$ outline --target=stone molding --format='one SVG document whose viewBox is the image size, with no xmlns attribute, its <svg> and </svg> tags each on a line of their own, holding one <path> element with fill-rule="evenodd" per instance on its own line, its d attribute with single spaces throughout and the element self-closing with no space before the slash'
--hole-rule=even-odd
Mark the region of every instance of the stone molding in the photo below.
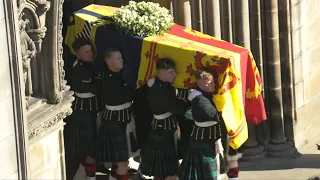
<svg viewBox="0 0 320 180">
<path fill-rule="evenodd" d="M 29 143 L 32 143 L 41 138 L 45 136 L 58 128 L 60 128 L 59 124 L 63 123 L 63 119 L 70 115 L 71 115 L 72 111 L 71 104 L 74 99 L 72 96 L 73 92 L 69 91 L 65 91 L 62 96 L 64 97 L 62 102 L 58 104 L 54 105 L 48 104 L 44 102 L 38 105 L 39 106 L 33 109 L 36 109 L 28 113 L 28 133 Z"/>
</svg>

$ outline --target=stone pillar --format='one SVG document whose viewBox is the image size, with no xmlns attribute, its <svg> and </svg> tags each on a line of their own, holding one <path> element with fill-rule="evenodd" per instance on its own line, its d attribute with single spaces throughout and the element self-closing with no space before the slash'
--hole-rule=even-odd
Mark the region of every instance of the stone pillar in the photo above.
<svg viewBox="0 0 320 180">
<path fill-rule="evenodd" d="M 203 4 L 206 7 L 204 11 L 205 16 L 203 17 L 207 17 L 204 20 L 205 27 L 204 32 L 217 38 L 221 38 L 221 28 L 220 23 L 221 25 L 220 12 L 220 4 L 219 0 L 205 0 Z"/>
<path fill-rule="evenodd" d="M 220 0 L 220 7 L 221 25 L 220 25 L 222 30 L 221 31 L 221 36 L 223 40 L 228 41 L 232 43 L 233 42 L 232 27 L 231 9 L 231 0 Z"/>
<path fill-rule="evenodd" d="M 35 43 L 37 51 L 36 57 L 32 63 L 32 79 L 34 91 L 39 93 L 43 95 L 44 93 L 45 95 L 45 84 L 44 77 L 45 71 L 43 67 L 43 66 L 45 59 L 42 52 L 42 45 L 43 39 L 45 36 L 46 30 L 48 30 L 44 27 L 36 29 L 33 29 L 29 31 L 28 32 Z"/>
<path fill-rule="evenodd" d="M 192 28 L 191 17 L 191 10 L 190 1 L 188 0 L 177 0 L 179 1 L 174 1 L 175 9 L 176 12 L 174 17 L 175 19 L 175 23 L 182 25 L 188 28 Z"/>
<path fill-rule="evenodd" d="M 191 13 L 192 25 L 192 29 L 202 32 L 203 32 L 204 28 L 203 18 L 203 14 L 202 12 L 203 8 L 202 1 L 204 0 L 190 0 L 191 4 Z"/>
<path fill-rule="evenodd" d="M 47 71 L 45 78 L 46 93 L 47 97 L 48 103 L 52 104 L 56 104 L 62 101 L 62 95 L 60 91 L 60 82 L 59 80 L 60 78 L 58 60 L 59 60 L 59 56 L 58 51 L 59 51 L 58 44 L 59 19 L 58 14 L 59 16 L 59 10 L 60 0 L 50 0 L 52 6 L 48 12 L 47 19 L 46 19 L 47 34 L 43 43 L 44 43 L 44 52 L 47 56 L 45 67 Z"/>
<path fill-rule="evenodd" d="M 268 85 L 267 92 L 269 109 L 269 113 L 270 131 L 271 138 L 270 142 L 268 146 L 268 155 L 275 157 L 282 156 L 286 156 L 292 154 L 294 150 L 292 142 L 286 142 L 286 139 L 284 135 L 283 107 L 282 93 L 281 82 L 281 68 L 280 55 L 279 28 L 278 5 L 278 0 L 263 0 L 264 4 L 265 18 L 265 25 L 266 31 L 265 35 L 266 55 L 265 64 L 267 71 L 267 77 Z"/>
<path fill-rule="evenodd" d="M 248 49 L 250 49 L 250 33 L 249 14 L 249 7 L 248 0 L 232 0 L 231 2 L 232 6 L 232 10 L 233 16 L 232 14 L 233 20 L 233 27 L 234 43 L 238 45 L 242 46 Z"/>
<path fill-rule="evenodd" d="M 281 68 L 282 90 L 284 121 L 284 128 L 285 136 L 288 141 L 294 142 L 293 122 L 295 118 L 295 105 L 293 87 L 293 70 L 292 59 L 293 61 L 291 48 L 290 23 L 290 14 L 289 9 L 290 5 L 289 0 L 282 0 L 278 1 L 279 7 L 279 12 L 280 16 L 279 19 L 280 41 Z"/>
</svg>

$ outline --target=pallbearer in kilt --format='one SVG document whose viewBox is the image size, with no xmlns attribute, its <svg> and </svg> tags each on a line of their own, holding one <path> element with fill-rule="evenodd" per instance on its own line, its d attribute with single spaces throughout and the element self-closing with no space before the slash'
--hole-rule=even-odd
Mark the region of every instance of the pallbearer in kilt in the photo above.
<svg viewBox="0 0 320 180">
<path fill-rule="evenodd" d="M 131 106 L 134 96 L 134 89 L 128 86 L 123 79 L 122 73 L 123 65 L 123 59 L 120 51 L 112 48 L 107 48 L 104 55 L 104 60 L 107 65 L 107 69 L 102 80 L 102 94 L 105 106 L 105 109 L 101 123 L 96 150 L 96 157 L 99 162 L 111 162 L 115 165 L 112 172 L 109 177 L 110 180 L 118 179 L 124 180 L 128 179 L 128 158 L 137 155 L 136 137 L 134 120 L 132 115 Z"/>
<path fill-rule="evenodd" d="M 181 180 L 218 180 L 217 174 L 219 174 L 219 164 L 217 163 L 218 157 L 217 159 L 216 141 L 220 139 L 225 132 L 225 130 L 221 124 L 222 119 L 214 104 L 212 100 L 212 92 L 214 91 L 215 87 L 212 74 L 211 75 L 210 70 L 205 69 L 203 70 L 197 70 L 196 77 L 198 88 L 191 93 L 188 98 L 191 102 L 192 116 L 193 121 L 194 119 L 195 124 L 191 133 L 190 142 L 189 147 L 184 156 L 181 166 L 180 165 L 179 178 Z"/>
<path fill-rule="evenodd" d="M 148 81 L 149 91 L 149 102 L 154 118 L 151 127 L 151 132 L 146 143 L 142 150 L 142 154 L 143 154 L 140 166 L 140 171 L 143 175 L 152 176 L 158 179 L 164 180 L 166 178 L 177 178 L 178 169 L 177 134 L 177 124 L 176 115 L 184 115 L 186 108 L 185 101 L 177 98 L 177 90 L 172 85 L 172 83 L 175 79 L 175 65 L 173 61 L 169 59 L 161 59 L 156 63 L 157 73 L 157 77 Z"/>
<path fill-rule="evenodd" d="M 70 83 L 72 89 L 75 93 L 75 100 L 72 105 L 73 113 L 67 123 L 65 131 L 66 131 L 66 150 L 67 162 L 70 156 L 74 156 L 79 158 L 80 164 L 78 171 L 73 179 L 84 179 L 86 178 L 91 180 L 95 179 L 96 166 L 94 158 L 94 152 L 96 137 L 96 122 L 97 114 L 101 108 L 101 98 L 99 97 L 100 91 L 100 84 L 99 75 L 95 70 L 93 66 L 94 58 L 94 54 L 92 49 L 91 42 L 83 38 L 74 40 L 73 47 L 76 53 L 77 59 L 73 65 L 71 81 Z"/>
</svg>

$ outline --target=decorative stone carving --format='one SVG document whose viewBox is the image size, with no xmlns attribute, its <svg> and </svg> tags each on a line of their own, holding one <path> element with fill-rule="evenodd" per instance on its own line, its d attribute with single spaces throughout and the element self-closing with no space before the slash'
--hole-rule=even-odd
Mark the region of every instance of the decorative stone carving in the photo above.
<svg viewBox="0 0 320 180">
<path fill-rule="evenodd" d="M 72 111 L 71 107 L 69 108 L 67 108 L 57 114 L 53 117 L 49 119 L 47 119 L 42 122 L 36 127 L 30 130 L 29 131 L 28 133 L 29 141 L 31 141 L 35 139 L 35 137 L 42 135 L 43 133 L 49 129 L 54 126 L 68 116 L 71 115 Z"/>
<path fill-rule="evenodd" d="M 45 27 L 46 13 L 50 8 L 50 2 L 46 0 L 17 0 L 18 11 L 19 15 L 21 47 L 23 64 L 23 69 L 25 88 L 25 94 L 27 101 L 26 109 L 29 109 L 29 104 L 31 101 L 28 102 L 31 96 L 37 96 L 36 94 L 40 95 L 41 98 L 44 94 L 44 78 L 45 70 L 43 64 L 44 58 L 42 54 L 42 43 L 44 38 L 46 34 L 47 28 Z"/>
<path fill-rule="evenodd" d="M 23 72 L 25 87 L 25 95 L 27 99 L 32 95 L 32 82 L 30 65 L 30 61 L 35 57 L 36 53 L 36 48 L 35 44 L 30 37 L 26 31 L 26 26 L 29 21 L 27 18 L 26 20 L 20 19 L 20 33 L 21 45 L 21 49 L 23 68 Z M 27 107 L 28 109 L 28 105 L 27 103 Z"/>
<path fill-rule="evenodd" d="M 46 27 L 42 27 L 38 29 L 33 29 L 28 31 L 28 33 L 33 41 L 39 43 L 41 43 L 43 39 L 45 36 L 47 28 Z"/>
<path fill-rule="evenodd" d="M 57 93 L 51 92 L 53 93 L 50 93 L 47 95 L 48 99 L 47 99 L 50 104 L 57 104 L 61 102 L 63 98 L 62 94 L 61 92 Z"/>
<path fill-rule="evenodd" d="M 37 0 L 34 2 L 36 2 L 38 7 L 36 11 L 36 12 L 38 15 L 39 16 L 44 15 L 50 8 L 50 2 L 45 0 Z"/>
<path fill-rule="evenodd" d="M 66 82 L 64 78 L 65 78 L 65 72 L 63 66 L 64 68 L 63 53 L 63 37 L 62 33 L 63 23 L 62 19 L 63 17 L 63 6 L 64 0 L 60 0 L 59 4 L 59 8 L 58 13 L 59 13 L 58 30 L 58 62 L 60 77 L 60 86 L 61 90 L 65 90 L 66 88 Z"/>
</svg>

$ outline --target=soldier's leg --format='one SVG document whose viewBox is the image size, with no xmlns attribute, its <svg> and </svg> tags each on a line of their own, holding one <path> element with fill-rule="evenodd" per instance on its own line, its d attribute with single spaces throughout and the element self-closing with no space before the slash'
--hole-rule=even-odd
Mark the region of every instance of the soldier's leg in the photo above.
<svg viewBox="0 0 320 180">
<path fill-rule="evenodd" d="M 91 180 L 95 180 L 96 167 L 96 163 L 94 157 L 94 152 L 96 137 L 96 115 L 94 114 L 89 114 L 87 115 L 82 117 L 81 123 L 79 119 L 80 126 L 79 124 L 79 134 L 80 142 L 79 140 L 80 147 L 81 157 L 83 157 L 82 164 L 84 166 L 87 178 Z"/>
</svg>

